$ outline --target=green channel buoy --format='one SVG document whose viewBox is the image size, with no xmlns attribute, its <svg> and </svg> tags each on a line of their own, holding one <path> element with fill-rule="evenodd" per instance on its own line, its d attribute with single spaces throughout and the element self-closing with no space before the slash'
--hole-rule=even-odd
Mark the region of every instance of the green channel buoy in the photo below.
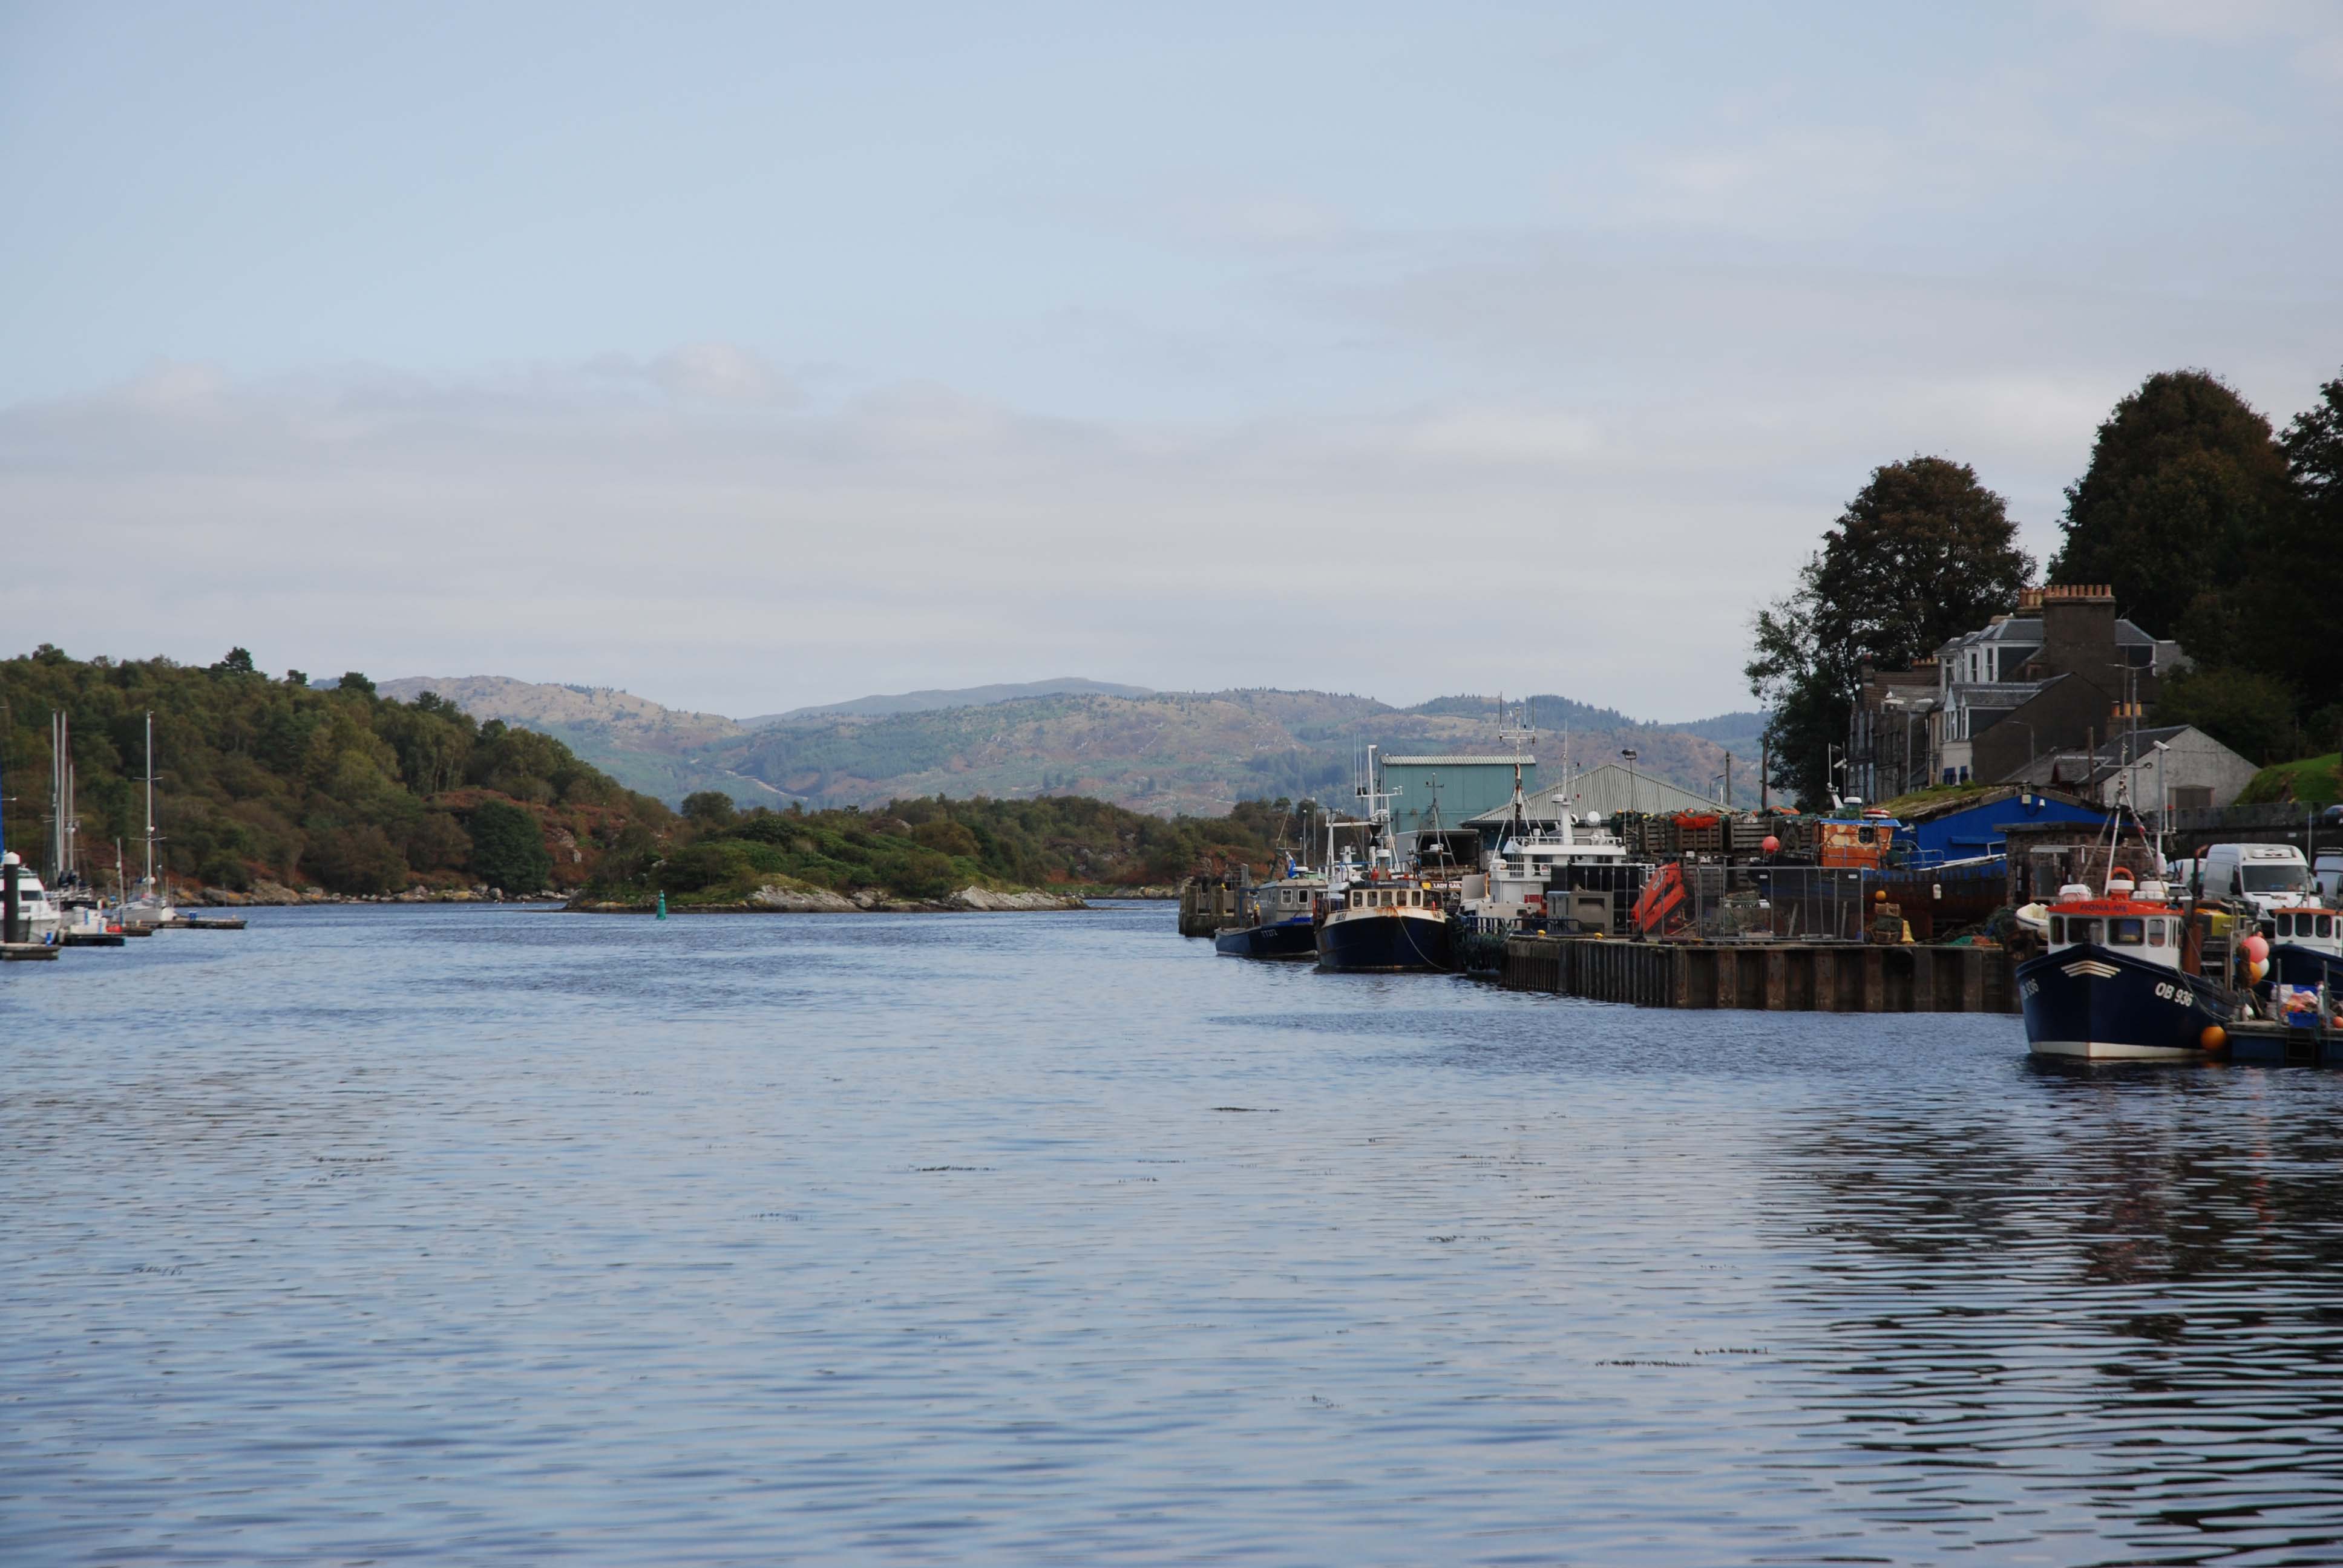
<svg viewBox="0 0 2343 1568">
<path fill-rule="evenodd" d="M 658 896 L 658 904 L 656 919 L 664 920 L 667 917 L 667 909 L 664 892 L 662 890 Z"/>
</svg>

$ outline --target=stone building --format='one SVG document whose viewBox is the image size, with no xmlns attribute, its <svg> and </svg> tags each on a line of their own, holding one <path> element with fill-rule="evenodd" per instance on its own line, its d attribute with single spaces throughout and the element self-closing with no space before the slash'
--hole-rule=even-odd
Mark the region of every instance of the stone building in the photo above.
<svg viewBox="0 0 2343 1568">
<path fill-rule="evenodd" d="M 2177 642 L 2160 639 L 2117 614 L 2115 595 L 2107 587 L 2059 585 L 2024 592 L 2015 611 L 1946 643 L 1909 672 L 1866 671 L 1849 735 L 1846 777 L 1871 788 L 1853 790 L 1875 800 L 1929 783 L 2016 781 L 2029 763 L 2054 750 L 2096 753 L 2103 740 L 2132 727 L 2153 705 L 2162 680 L 2188 662 Z"/>
</svg>

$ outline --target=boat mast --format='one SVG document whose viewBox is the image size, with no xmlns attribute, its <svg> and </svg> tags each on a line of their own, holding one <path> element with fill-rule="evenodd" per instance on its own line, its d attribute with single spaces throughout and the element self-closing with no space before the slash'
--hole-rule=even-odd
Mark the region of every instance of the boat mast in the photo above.
<svg viewBox="0 0 2343 1568">
<path fill-rule="evenodd" d="M 1512 815 L 1512 829 L 1517 840 L 1526 840 L 1530 832 L 1526 819 L 1526 805 L 1523 785 L 1523 765 L 1521 759 L 1534 740 L 1534 718 L 1528 728 L 1507 728 L 1503 700 L 1500 697 L 1498 743 L 1513 747 L 1513 789 L 1510 804 Z"/>
<path fill-rule="evenodd" d="M 147 710 L 145 720 L 146 762 L 146 868 L 145 879 L 147 890 L 151 894 L 154 890 L 155 865 L 154 860 L 155 830 L 154 809 L 154 773 L 152 742 L 152 712 Z"/>
<path fill-rule="evenodd" d="M 61 885 L 65 878 L 66 857 L 66 812 L 65 770 L 65 719 L 62 711 L 52 711 L 53 800 L 51 886 Z"/>
</svg>

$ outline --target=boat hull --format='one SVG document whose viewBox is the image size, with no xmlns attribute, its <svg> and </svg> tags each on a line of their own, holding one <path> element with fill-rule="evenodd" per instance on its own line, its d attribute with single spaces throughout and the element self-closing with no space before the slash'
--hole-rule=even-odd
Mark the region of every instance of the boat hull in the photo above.
<svg viewBox="0 0 2343 1568">
<path fill-rule="evenodd" d="M 2233 1010 L 2212 982 L 2163 966 L 2149 964 L 2101 946 L 2079 944 L 2027 961 L 2016 971 L 2030 1049 L 2035 1054 L 2092 1059 L 2199 1060 L 2222 1048 Z"/>
<path fill-rule="evenodd" d="M 2326 983 L 2332 994 L 2343 998 L 2343 958 L 2290 942 L 2278 942 L 2270 947 L 2270 980 L 2276 983 L 2312 989 Z"/>
<path fill-rule="evenodd" d="M 1316 929 L 1312 919 L 1302 917 L 1270 924 L 1230 929 L 1217 932 L 1213 939 L 1216 950 L 1221 955 L 1264 960 L 1304 960 L 1317 956 Z"/>
<path fill-rule="evenodd" d="M 1444 911 L 1393 909 L 1371 910 L 1329 919 L 1318 932 L 1318 965 L 1322 970 L 1337 972 L 1453 972 L 1456 967 L 1453 930 Z"/>
</svg>

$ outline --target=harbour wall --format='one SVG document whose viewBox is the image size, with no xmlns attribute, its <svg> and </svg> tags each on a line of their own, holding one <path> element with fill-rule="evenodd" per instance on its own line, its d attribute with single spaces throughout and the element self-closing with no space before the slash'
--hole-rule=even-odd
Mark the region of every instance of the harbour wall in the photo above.
<svg viewBox="0 0 2343 1568">
<path fill-rule="evenodd" d="M 1516 936 L 1507 939 L 1499 980 L 1504 987 L 1658 1008 L 1868 1012 L 2017 1012 L 2013 958 L 2006 949 L 1970 946 L 1768 943 L 1745 945 L 1637 942 L 1590 938 Z"/>
</svg>

